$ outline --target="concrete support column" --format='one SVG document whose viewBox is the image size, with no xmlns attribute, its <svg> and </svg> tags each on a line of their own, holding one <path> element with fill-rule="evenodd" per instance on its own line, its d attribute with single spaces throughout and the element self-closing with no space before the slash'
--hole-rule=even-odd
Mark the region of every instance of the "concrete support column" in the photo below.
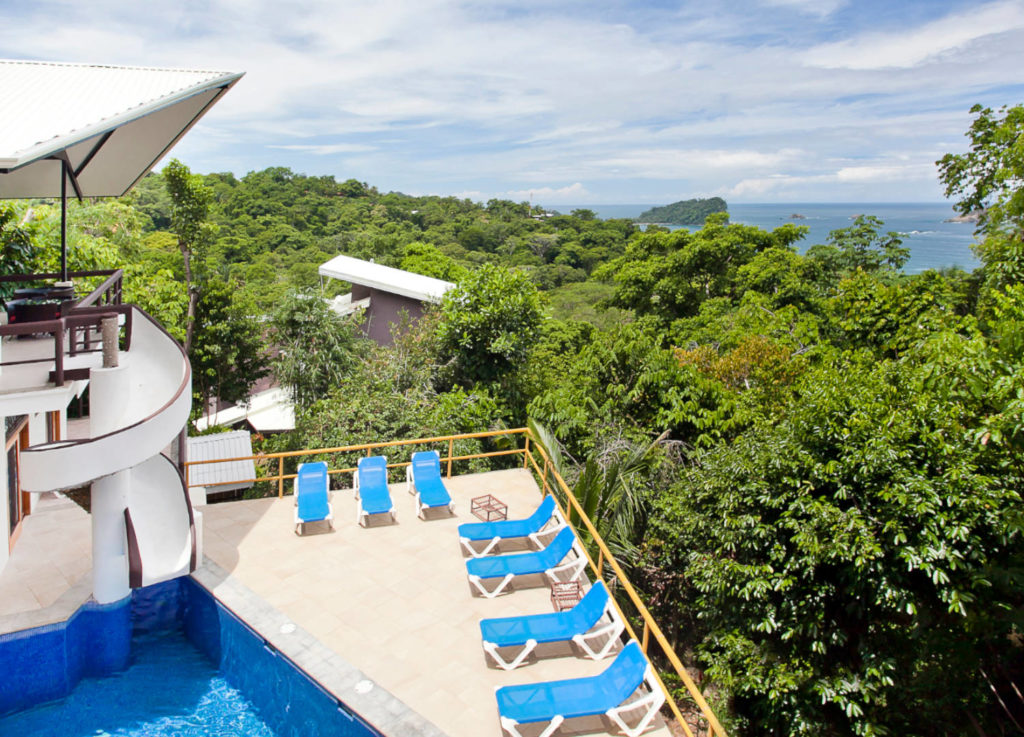
<svg viewBox="0 0 1024 737">
<path fill-rule="evenodd" d="M 93 596 L 99 604 L 110 603 L 124 598 L 130 594 L 128 571 L 127 542 L 124 512 L 128 505 L 131 477 L 130 469 L 97 480 L 92 483 L 91 504 L 93 572 Z M 129 386 L 124 365 L 119 367 L 93 369 L 90 373 L 90 433 L 92 437 L 98 437 L 120 428 L 123 409 L 128 402 Z"/>
<path fill-rule="evenodd" d="M 125 470 L 93 482 L 91 496 L 93 595 L 98 603 L 103 604 L 119 601 L 130 594 L 129 584 L 126 530 L 124 520 L 124 511 L 128 505 L 131 471 Z"/>
</svg>

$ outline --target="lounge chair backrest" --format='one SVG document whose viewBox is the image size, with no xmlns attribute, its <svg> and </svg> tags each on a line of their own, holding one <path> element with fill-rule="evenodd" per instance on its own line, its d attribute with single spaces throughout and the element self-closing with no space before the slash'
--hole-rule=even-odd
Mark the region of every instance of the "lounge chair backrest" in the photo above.
<svg viewBox="0 0 1024 737">
<path fill-rule="evenodd" d="M 439 453 L 436 451 L 421 451 L 413 454 L 411 460 L 413 471 L 413 476 L 415 480 L 422 482 L 432 478 L 440 479 L 440 464 Z"/>
<path fill-rule="evenodd" d="M 317 490 L 321 489 L 328 476 L 328 467 L 325 461 L 300 464 L 297 472 L 298 484 L 298 489 L 300 493 L 311 490 Z"/>
<path fill-rule="evenodd" d="M 648 662 L 636 640 L 631 640 L 620 652 L 611 665 L 599 678 L 601 687 L 607 698 L 608 703 L 620 704 L 632 695 L 644 680 L 647 668 Z"/>
<path fill-rule="evenodd" d="M 568 527 L 564 527 L 556 536 L 548 546 L 538 553 L 545 565 L 547 569 L 556 567 L 568 554 L 572 548 L 576 540 L 575 533 Z"/>
<path fill-rule="evenodd" d="M 329 506 L 327 492 L 329 486 L 327 462 L 301 463 L 297 472 L 296 498 L 298 516 L 302 519 L 309 521 L 326 518 L 329 513 Z"/>
<path fill-rule="evenodd" d="M 537 530 L 541 529 L 554 513 L 556 508 L 554 498 L 550 495 L 546 495 L 534 513 L 531 514 L 528 519 L 532 528 Z"/>
<path fill-rule="evenodd" d="M 572 608 L 571 612 L 576 629 L 581 632 L 585 632 L 593 627 L 601 617 L 609 601 L 609 594 L 603 582 L 597 581 L 588 591 L 579 603 Z"/>
<path fill-rule="evenodd" d="M 387 462 L 385 456 L 371 456 L 359 459 L 357 466 L 357 472 L 359 475 L 360 487 L 387 485 Z"/>
</svg>

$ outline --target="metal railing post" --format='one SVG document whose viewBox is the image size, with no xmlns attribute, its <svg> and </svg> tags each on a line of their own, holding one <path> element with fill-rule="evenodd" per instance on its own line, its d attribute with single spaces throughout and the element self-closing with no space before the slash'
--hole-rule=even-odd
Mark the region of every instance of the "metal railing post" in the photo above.
<svg viewBox="0 0 1024 737">
<path fill-rule="evenodd" d="M 278 494 L 279 498 L 283 498 L 284 473 L 283 475 L 284 456 L 278 458 Z"/>
<path fill-rule="evenodd" d="M 449 438 L 448 450 L 447 469 L 447 478 L 451 479 L 452 473 L 452 460 L 454 453 L 454 437 Z"/>
</svg>

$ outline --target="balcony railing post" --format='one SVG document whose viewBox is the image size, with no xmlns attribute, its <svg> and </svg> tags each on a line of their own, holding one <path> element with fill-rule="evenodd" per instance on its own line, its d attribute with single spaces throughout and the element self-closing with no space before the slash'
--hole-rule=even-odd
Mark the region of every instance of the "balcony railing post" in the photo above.
<svg viewBox="0 0 1024 737">
<path fill-rule="evenodd" d="M 55 368 L 54 375 L 55 385 L 59 387 L 64 385 L 64 331 L 63 326 L 54 332 Z"/>
<path fill-rule="evenodd" d="M 447 469 L 447 478 L 451 479 L 452 473 L 452 460 L 454 453 L 454 437 L 449 438 L 448 450 Z"/>
<path fill-rule="evenodd" d="M 284 460 L 284 456 L 278 458 L 278 494 L 279 498 L 283 498 L 284 476 L 283 472 Z"/>
<path fill-rule="evenodd" d="M 528 467 L 528 458 L 530 450 L 530 440 L 529 435 L 524 435 L 525 439 L 524 450 L 524 458 L 523 467 L 524 469 Z"/>
<path fill-rule="evenodd" d="M 642 638 L 641 648 L 646 655 L 648 651 L 650 632 L 649 625 L 645 618 Z"/>
<path fill-rule="evenodd" d="M 599 578 L 603 578 L 604 551 L 599 549 L 599 554 L 597 564 L 597 573 Z"/>
</svg>

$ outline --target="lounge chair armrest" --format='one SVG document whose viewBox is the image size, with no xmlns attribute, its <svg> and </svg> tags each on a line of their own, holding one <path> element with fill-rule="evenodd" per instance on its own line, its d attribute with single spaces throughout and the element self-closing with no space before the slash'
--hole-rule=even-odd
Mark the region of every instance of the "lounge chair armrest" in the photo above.
<svg viewBox="0 0 1024 737">
<path fill-rule="evenodd" d="M 546 573 L 552 581 L 558 581 L 558 575 L 567 570 L 570 574 L 568 580 L 570 581 L 578 579 L 587 566 L 587 560 L 584 556 L 579 556 L 568 562 L 550 569 Z"/>
<path fill-rule="evenodd" d="M 624 623 L 616 616 L 612 615 L 608 623 L 589 632 L 574 635 L 572 641 L 579 647 L 592 659 L 602 659 L 609 655 L 625 629 Z M 608 637 L 601 648 L 591 647 L 590 641 L 606 637 Z"/>
<path fill-rule="evenodd" d="M 652 684 L 650 677 L 645 677 L 645 681 L 652 688 L 651 692 L 643 697 L 606 711 L 606 715 L 621 728 L 628 737 L 637 737 L 646 730 L 655 717 L 665 701 L 664 693 L 656 685 Z M 635 727 L 630 727 L 621 716 L 624 713 L 637 710 L 642 707 L 646 708 L 646 712 Z"/>
<path fill-rule="evenodd" d="M 503 730 L 504 730 L 514 737 L 521 737 L 521 733 L 518 730 L 519 723 L 512 719 L 500 715 L 500 722 Z M 538 737 L 550 737 L 564 721 L 564 716 L 560 715 L 556 715 L 552 719 L 547 728 L 538 735 Z"/>
<path fill-rule="evenodd" d="M 568 525 L 563 521 L 558 516 L 559 521 L 556 525 L 547 526 L 550 522 L 536 532 L 528 534 L 528 539 L 539 549 L 545 547 L 545 543 L 540 540 L 541 536 L 555 535 Z M 557 519 L 553 515 L 552 519 Z"/>
</svg>

